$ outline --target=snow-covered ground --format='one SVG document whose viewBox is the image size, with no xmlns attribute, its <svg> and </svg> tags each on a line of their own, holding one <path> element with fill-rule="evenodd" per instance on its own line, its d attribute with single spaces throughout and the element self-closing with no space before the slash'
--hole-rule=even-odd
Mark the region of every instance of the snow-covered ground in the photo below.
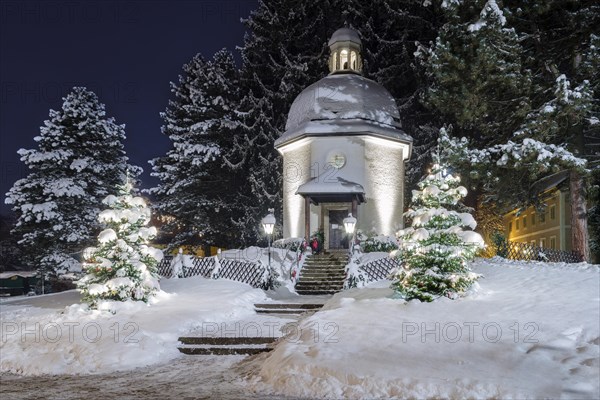
<svg viewBox="0 0 600 400">
<path fill-rule="evenodd" d="M 177 348 L 178 337 L 187 332 L 201 330 L 218 333 L 222 321 L 236 322 L 255 315 L 253 303 L 266 301 L 266 293 L 242 283 L 225 280 L 212 280 L 197 278 L 163 280 L 161 284 L 162 290 L 149 306 L 140 302 L 112 303 L 114 314 L 108 311 L 90 311 L 84 306 L 79 304 L 79 294 L 75 291 L 5 302 L 0 307 L 1 338 L 0 345 L 0 371 L 24 375 L 105 373 L 163 363 L 181 356 Z"/>
<path fill-rule="evenodd" d="M 119 303 L 115 314 L 88 310 L 74 303 L 80 300 L 77 291 L 2 302 L 0 311 L 2 341 L 0 346 L 3 393 L 14 399 L 36 388 L 54 398 L 78 398 L 94 389 L 101 390 L 109 398 L 135 398 L 169 393 L 182 397 L 207 398 L 268 397 L 296 396 L 302 398 L 586 398 L 600 397 L 600 274 L 598 266 L 478 260 L 473 269 L 485 276 L 470 296 L 459 300 L 439 299 L 432 303 L 409 302 L 395 299 L 387 281 L 337 294 L 326 303 L 325 309 L 301 321 L 299 329 L 280 342 L 272 353 L 249 358 L 233 357 L 182 356 L 177 350 L 177 337 L 186 333 L 214 333 L 215 328 L 240 335 L 236 322 L 269 325 L 274 321 L 254 313 L 253 303 L 269 301 L 298 301 L 304 299 L 283 289 L 269 294 L 237 282 L 196 278 L 162 280 L 163 291 L 152 305 Z M 324 296 L 307 302 L 328 300 Z M 59 378 L 39 374 L 61 374 Z"/>
<path fill-rule="evenodd" d="M 266 360 L 256 361 L 260 376 L 253 381 L 254 387 L 278 393 L 315 398 L 533 398 L 600 398 L 600 274 L 598 266 L 565 264 L 521 263 L 498 260 L 480 260 L 474 264 L 474 271 L 484 275 L 475 291 L 469 297 L 457 300 L 439 299 L 433 303 L 405 302 L 393 298 L 388 282 L 380 282 L 363 289 L 354 289 L 338 294 L 327 303 L 324 310 L 301 322 L 301 337 L 281 342 Z"/>
</svg>

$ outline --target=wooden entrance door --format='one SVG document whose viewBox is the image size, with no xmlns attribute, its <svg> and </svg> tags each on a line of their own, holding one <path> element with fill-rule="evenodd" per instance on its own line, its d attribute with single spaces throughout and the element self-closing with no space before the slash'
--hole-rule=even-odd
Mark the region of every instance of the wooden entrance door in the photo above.
<svg viewBox="0 0 600 400">
<path fill-rule="evenodd" d="M 344 227 L 343 223 L 343 219 L 348 216 L 348 210 L 329 210 L 329 249 L 345 249 L 348 245 L 348 240 L 346 236 Z"/>
</svg>

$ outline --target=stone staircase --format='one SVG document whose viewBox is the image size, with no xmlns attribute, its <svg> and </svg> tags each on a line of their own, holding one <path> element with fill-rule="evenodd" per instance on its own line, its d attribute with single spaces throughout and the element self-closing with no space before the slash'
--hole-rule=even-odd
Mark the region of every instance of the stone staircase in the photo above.
<svg viewBox="0 0 600 400">
<path fill-rule="evenodd" d="M 178 348 L 180 352 L 189 355 L 253 355 L 265 352 L 271 351 L 277 341 L 281 337 L 273 336 L 243 336 L 188 336 L 179 338 L 180 344 Z M 324 304 L 314 303 L 274 303 L 262 303 L 254 305 L 257 314 L 267 315 L 271 322 L 280 320 L 283 317 L 298 316 L 299 319 L 305 313 L 318 311 Z M 261 326 L 256 322 L 250 321 L 250 324 Z M 282 330 L 285 332 L 285 325 Z"/>
<path fill-rule="evenodd" d="M 344 281 L 346 276 L 345 267 L 348 262 L 348 256 L 346 251 L 340 252 L 331 252 L 323 254 L 308 256 L 304 264 L 298 281 L 295 286 L 297 294 L 304 295 L 318 295 L 333 294 L 342 290 Z"/>
</svg>

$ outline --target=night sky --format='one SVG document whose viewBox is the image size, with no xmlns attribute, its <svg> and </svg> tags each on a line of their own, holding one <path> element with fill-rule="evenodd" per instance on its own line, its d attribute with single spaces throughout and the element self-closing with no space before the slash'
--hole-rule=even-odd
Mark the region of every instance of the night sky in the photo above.
<svg viewBox="0 0 600 400">
<path fill-rule="evenodd" d="M 0 19 L 0 154 L 1 164 L 0 193 L 2 198 L 0 212 L 7 214 L 10 208 L 4 204 L 5 193 L 10 189 L 16 179 L 26 176 L 27 170 L 16 152 L 19 148 L 35 148 L 33 138 L 39 134 L 39 128 L 48 117 L 49 109 L 60 109 L 63 96 L 75 85 L 85 86 L 95 92 L 106 106 L 107 115 L 114 117 L 119 124 L 126 124 L 127 139 L 125 146 L 131 162 L 144 168 L 143 187 L 147 188 L 156 182 L 149 175 L 150 167 L 146 160 L 165 154 L 170 142 L 160 131 L 161 121 L 158 113 L 164 110 L 170 96 L 169 81 L 177 81 L 183 64 L 187 62 L 198 52 L 208 58 L 221 48 L 234 49 L 242 44 L 245 30 L 240 20 L 257 7 L 258 0 L 136 1 L 7 1 L 1 0 Z"/>
</svg>

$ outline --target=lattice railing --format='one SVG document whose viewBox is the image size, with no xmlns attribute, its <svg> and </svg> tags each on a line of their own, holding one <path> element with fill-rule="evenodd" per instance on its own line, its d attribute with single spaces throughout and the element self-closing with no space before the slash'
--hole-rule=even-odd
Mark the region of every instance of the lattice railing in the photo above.
<svg viewBox="0 0 600 400">
<path fill-rule="evenodd" d="M 263 287 L 264 277 L 266 272 L 265 268 L 260 264 L 229 259 L 222 259 L 220 262 L 220 268 L 218 272 L 218 276 L 213 276 L 213 278 L 224 278 L 247 283 L 254 287 Z"/>
<path fill-rule="evenodd" d="M 527 243 L 508 241 L 496 246 L 496 255 L 504 258 L 516 260 L 533 261 L 557 262 L 574 263 L 583 262 L 582 258 L 578 253 L 566 251 L 544 248 Z"/>
<path fill-rule="evenodd" d="M 193 276 L 202 276 L 206 278 L 210 277 L 213 270 L 214 270 L 216 263 L 214 257 L 203 257 L 205 258 L 197 257 L 193 257 L 192 262 L 193 266 L 191 267 L 183 266 L 183 273 L 185 278 Z"/>
<path fill-rule="evenodd" d="M 183 265 L 183 277 L 202 276 L 206 278 L 211 277 L 215 279 L 222 278 L 243 282 L 255 287 L 266 288 L 273 283 L 269 280 L 269 276 L 265 277 L 268 273 L 267 268 L 258 263 L 243 261 L 232 259 L 223 259 L 219 260 L 219 268 L 217 269 L 217 262 L 215 257 L 191 257 L 193 266 Z M 157 265 L 157 271 L 160 276 L 167 278 L 171 278 L 173 273 L 173 256 L 167 256 Z"/>
<path fill-rule="evenodd" d="M 387 278 L 394 268 L 400 267 L 401 263 L 397 260 L 393 258 L 386 257 L 368 263 L 360 267 L 368 279 L 368 281 L 377 281 L 382 280 Z"/>
<path fill-rule="evenodd" d="M 158 275 L 163 277 L 170 278 L 172 275 L 172 265 L 171 265 L 173 258 L 172 256 L 165 256 L 162 260 L 157 266 L 157 271 Z"/>
</svg>

